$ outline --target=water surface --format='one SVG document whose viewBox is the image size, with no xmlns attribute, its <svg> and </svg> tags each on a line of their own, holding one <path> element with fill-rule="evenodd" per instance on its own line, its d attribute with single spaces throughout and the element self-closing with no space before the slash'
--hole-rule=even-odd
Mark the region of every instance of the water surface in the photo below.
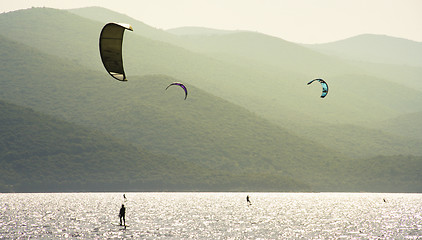
<svg viewBox="0 0 422 240">
<path fill-rule="evenodd" d="M 126 193 L 127 201 L 124 202 L 123 193 L 23 193 L 21 194 L 0 194 L 0 238 L 37 238 L 48 239 L 71 238 L 97 239 L 112 238 L 164 239 L 315 239 L 422 239 L 422 194 L 349 193 Z M 122 202 L 127 206 L 126 215 L 127 228 L 118 226 L 119 221 L 118 214 Z M 246 195 L 250 196 L 252 205 L 248 206 L 246 202 Z"/>
</svg>

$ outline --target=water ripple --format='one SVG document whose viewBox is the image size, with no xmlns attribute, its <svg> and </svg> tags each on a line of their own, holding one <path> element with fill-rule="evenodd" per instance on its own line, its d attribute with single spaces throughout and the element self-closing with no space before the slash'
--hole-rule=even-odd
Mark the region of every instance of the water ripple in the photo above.
<svg viewBox="0 0 422 240">
<path fill-rule="evenodd" d="M 118 212 L 123 200 L 122 193 L 47 193 L 43 194 L 0 194 L 0 239 L 19 239 L 23 238 L 52 239 L 70 238 L 75 239 L 117 239 L 124 238 L 147 239 L 379 239 L 422 239 L 422 194 L 345 193 L 250 193 L 252 205 L 246 205 L 246 193 L 125 193 L 128 200 L 124 202 L 127 208 L 127 228 L 119 226 Z"/>
</svg>

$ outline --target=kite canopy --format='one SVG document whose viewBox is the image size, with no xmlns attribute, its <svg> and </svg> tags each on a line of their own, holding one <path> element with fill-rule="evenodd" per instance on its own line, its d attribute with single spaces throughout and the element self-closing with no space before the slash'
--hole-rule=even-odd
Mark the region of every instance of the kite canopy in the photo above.
<svg viewBox="0 0 422 240">
<path fill-rule="evenodd" d="M 328 84 L 322 79 L 315 79 L 311 81 L 306 84 L 308 85 L 312 83 L 312 82 L 317 81 L 321 83 L 322 89 L 322 93 L 321 98 L 324 98 L 328 93 Z"/>
<path fill-rule="evenodd" d="M 176 85 L 179 86 L 183 89 L 185 93 L 185 99 L 184 97 L 185 101 L 187 97 L 188 92 L 187 94 L 187 89 L 184 85 L 183 83 L 178 82 L 174 82 L 172 83 L 166 87 L 166 91 L 170 86 Z"/>
<path fill-rule="evenodd" d="M 107 23 L 103 28 L 101 32 L 99 41 L 100 55 L 104 66 L 108 73 L 114 78 L 120 81 L 127 81 L 123 66 L 122 52 L 122 48 L 123 36 L 125 30 L 133 31 L 132 26 L 128 24 L 116 23 Z"/>
</svg>

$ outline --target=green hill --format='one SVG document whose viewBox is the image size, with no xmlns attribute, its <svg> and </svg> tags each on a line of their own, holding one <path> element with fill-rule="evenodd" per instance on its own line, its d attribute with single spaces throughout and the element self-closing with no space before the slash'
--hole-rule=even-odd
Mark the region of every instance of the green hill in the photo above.
<svg viewBox="0 0 422 240">
<path fill-rule="evenodd" d="M 422 97 L 420 92 L 392 81 L 358 71 L 356 65 L 312 51 L 304 47 L 278 39 L 254 33 L 237 33 L 225 35 L 214 47 L 215 51 L 206 51 L 190 41 L 196 40 L 180 38 L 173 44 L 169 33 L 149 38 L 135 32 L 125 33 L 124 62 L 129 81 L 125 83 L 115 81 L 105 73 L 98 55 L 98 35 L 104 22 L 96 22 L 62 10 L 35 8 L 0 15 L 0 28 L 9 34 L 0 38 L 0 70 L 2 74 L 0 98 L 24 106 L 58 117 L 72 123 L 109 134 L 116 138 L 160 155 L 182 160 L 196 169 L 191 177 L 197 184 L 183 183 L 191 189 L 255 189 L 272 191 L 291 190 L 347 190 L 358 186 L 353 183 L 354 177 L 343 175 L 350 167 L 349 162 L 352 157 L 365 158 L 383 154 L 396 155 L 403 154 L 420 155 L 419 142 L 405 136 L 398 138 L 383 131 L 368 130 L 362 122 L 377 121 L 418 110 Z M 331 91 L 326 99 L 319 99 L 321 88 L 317 85 L 306 86 L 307 81 L 319 72 L 323 74 L 326 69 Z M 185 102 L 179 88 L 163 89 L 173 81 L 183 81 L 189 89 L 189 97 Z M 244 41 L 238 48 L 224 47 L 229 41 Z M 305 66 L 313 62 L 314 56 L 319 62 L 311 67 L 315 72 L 307 72 Z M 381 174 L 374 177 L 378 182 L 390 176 Z M 241 51 L 248 48 L 252 48 L 248 57 Z M 403 153 L 401 146 L 407 145 L 409 152 Z M 350 154 L 362 150 L 363 154 Z M 289 63 L 289 56 L 296 54 Z M 385 137 L 389 141 L 377 141 Z M 146 27 L 150 31 L 161 31 Z M 255 44 L 262 48 L 254 49 Z"/>
<path fill-rule="evenodd" d="M 417 91 L 378 77 L 372 77 L 351 64 L 310 50 L 304 47 L 275 38 L 260 34 L 243 32 L 218 36 L 221 40 L 214 42 L 213 38 L 201 40 L 210 50 L 198 50 L 202 45 L 193 44 L 191 40 L 184 40 L 177 36 L 177 40 L 168 33 L 149 27 L 132 19 L 135 31 L 125 35 L 125 68 L 128 76 L 151 74 L 165 74 L 194 85 L 209 92 L 267 117 L 283 116 L 286 112 L 299 118 L 283 118 L 287 121 L 296 122 L 300 119 L 307 118 L 330 123 L 346 122 L 375 121 L 389 118 L 414 111 L 420 111 L 422 95 Z M 98 34 L 105 22 L 87 20 L 65 11 L 50 9 L 29 9 L 0 15 L 0 29 L 8 32 L 8 37 L 55 55 L 75 61 L 95 70 L 104 71 L 98 56 Z M 319 88 L 306 86 L 306 82 L 315 77 L 325 78 L 331 86 L 330 98 L 325 99 L 324 105 L 331 110 L 320 109 L 318 95 Z M 91 18 L 103 19 L 104 15 L 110 15 L 112 19 L 120 22 L 131 19 L 124 15 L 119 18 L 100 8 L 90 8 L 90 13 L 95 10 L 97 14 L 91 13 Z M 27 21 L 41 29 L 32 35 L 30 28 L 24 25 Z M 396 106 L 401 101 L 413 102 L 404 109 Z M 335 95 L 335 89 L 346 89 L 348 94 Z M 153 41 L 153 37 L 147 38 L 146 35 L 160 35 L 160 41 Z M 41 41 L 37 40 L 40 33 L 44 33 L 45 37 Z M 14 17 L 23 17 L 26 21 L 16 21 Z M 208 52 L 220 49 L 217 55 Z M 36 40 L 30 40 L 27 35 L 34 36 Z M 63 29 L 54 35 L 55 29 Z M 211 49 L 208 43 L 216 44 Z M 360 91 L 364 85 L 367 91 Z M 386 91 L 379 91 L 381 85 Z M 67 48 L 61 47 L 66 42 Z M 139 23 L 140 29 L 135 28 Z"/>
<path fill-rule="evenodd" d="M 422 91 L 422 82 L 419 80 L 422 73 L 422 43 L 409 40 L 381 35 L 365 34 L 339 41 L 325 44 L 303 45 L 309 48 L 324 53 L 346 59 L 354 60 L 354 64 L 367 73 L 373 76 L 377 76 L 388 80 L 417 90 L 420 92 Z"/>
<path fill-rule="evenodd" d="M 361 35 L 334 42 L 321 44 L 305 45 L 309 47 L 325 53 L 360 61 L 368 62 L 381 63 L 416 66 L 422 67 L 422 43 L 409 40 L 382 35 L 366 34 Z"/>
<path fill-rule="evenodd" d="M 77 191 L 128 191 L 199 190 L 237 190 L 258 189 L 290 191 L 299 189 L 306 190 L 310 188 L 307 184 L 269 172 L 250 172 L 238 173 L 200 168 L 198 164 L 181 161 L 167 155 L 153 154 L 110 136 L 82 127 L 74 125 L 50 116 L 36 112 L 31 109 L 17 106 L 0 100 L 0 127 L 1 131 L 0 140 L 0 192 Z"/>
<path fill-rule="evenodd" d="M 149 39 L 156 40 L 164 42 L 178 42 L 179 38 L 162 30 L 155 28 L 144 23 L 138 20 L 133 19 L 129 16 L 105 8 L 99 7 L 88 7 L 84 8 L 80 8 L 67 10 L 70 12 L 79 16 L 83 17 L 87 19 L 93 20 L 98 23 L 104 24 L 110 22 L 123 22 L 131 24 L 135 30 L 136 34 L 145 37 Z"/>
<path fill-rule="evenodd" d="M 412 156 L 402 154 L 404 155 L 386 156 L 378 156 L 373 158 L 347 162 L 344 166 L 344 179 L 338 183 L 351 191 L 362 192 L 360 191 L 375 192 L 422 192 L 422 156 Z"/>
<path fill-rule="evenodd" d="M 364 62 L 366 63 L 359 62 L 361 63 L 357 63 L 359 67 L 369 74 L 377 75 L 379 77 L 411 89 L 417 90 L 418 92 L 422 92 L 422 81 L 420 81 L 420 77 L 422 74 L 422 67 L 410 66 L 404 65 L 382 64 Z M 401 89 L 396 89 L 399 91 Z"/>
<path fill-rule="evenodd" d="M 201 166 L 208 169 L 227 170 L 239 175 L 250 173 L 276 174 L 282 178 L 295 178 L 299 182 L 313 182 L 324 183 L 320 176 L 310 174 L 322 162 L 336 162 L 341 157 L 333 152 L 329 158 L 316 161 L 309 161 L 315 157 L 321 156 L 330 151 L 319 145 L 297 137 L 244 109 L 208 94 L 193 86 L 187 85 L 191 93 L 185 102 L 178 88 L 174 88 L 164 91 L 165 87 L 175 79 L 161 75 L 136 77 L 126 84 L 115 81 L 108 76 L 88 70 L 79 65 L 40 53 L 35 50 L 3 38 L 0 44 L 3 51 L 0 58 L 0 72 L 4 73 L 1 83 L 2 87 L 1 98 L 60 117 L 68 121 L 106 132 L 114 136 L 154 152 L 173 156 Z M 282 186 L 275 185 L 274 189 Z M 330 171 L 324 168 L 323 172 Z"/>
<path fill-rule="evenodd" d="M 306 137 L 316 142 L 324 143 L 325 146 L 329 146 L 347 156 L 353 158 L 364 158 L 373 157 L 381 155 L 387 156 L 396 155 L 413 155 L 422 156 L 422 143 L 420 127 L 414 125 L 418 118 L 415 118 L 408 122 L 404 121 L 384 121 L 380 123 L 366 127 L 345 124 L 333 125 L 317 125 L 304 129 L 302 137 Z"/>
<path fill-rule="evenodd" d="M 181 185 L 180 181 L 175 181 L 174 176 L 179 175 L 181 180 L 183 175 L 189 176 L 190 170 L 196 170 L 191 163 L 188 168 L 186 163 L 164 155 L 155 155 L 139 149 L 128 143 L 98 132 L 74 125 L 50 116 L 36 112 L 31 109 L 17 106 L 0 100 L 0 191 L 28 191 L 32 192 L 45 191 L 109 191 L 163 189 Z M 173 173 L 167 170 L 173 168 Z"/>
<path fill-rule="evenodd" d="M 259 69 L 261 77 L 253 88 L 261 97 L 248 94 L 261 101 L 268 103 L 272 100 L 277 102 L 281 110 L 289 109 L 293 111 L 298 111 L 302 114 L 311 114 L 313 119 L 333 123 L 337 121 L 352 123 L 358 123 L 363 120 L 372 121 L 378 118 L 387 118 L 402 112 L 407 113 L 420 110 L 419 104 L 422 100 L 420 91 L 413 89 L 414 85 L 401 83 L 408 81 L 417 81 L 416 73 L 414 77 L 402 73 L 401 69 L 394 69 L 399 73 L 394 75 L 394 71 L 390 69 L 386 75 L 381 69 L 389 66 L 380 66 L 376 72 L 373 68 L 369 68 L 365 65 L 330 57 L 310 50 L 301 46 L 273 37 L 251 32 L 240 32 L 231 34 L 217 35 L 193 35 L 185 37 L 194 50 L 234 64 L 249 66 L 254 69 Z M 321 109 L 316 105 L 312 104 L 312 96 L 309 92 L 305 79 L 311 79 L 321 77 L 327 80 L 331 86 L 330 99 L 335 98 L 334 102 L 327 99 L 324 103 L 332 111 L 320 115 Z M 280 114 L 277 110 L 267 110 L 266 116 Z M 253 111 L 259 111 L 255 107 Z M 402 97 L 405 92 L 406 98 Z M 302 99 L 299 103 L 298 98 Z"/>
<path fill-rule="evenodd" d="M 233 33 L 239 31 L 226 30 L 222 30 L 209 28 L 199 27 L 195 27 L 191 26 L 193 27 L 182 27 L 170 29 L 168 29 L 165 31 L 176 35 L 182 35 L 180 36 L 187 35 L 219 35 Z"/>
<path fill-rule="evenodd" d="M 196 68 L 183 72 L 179 71 L 184 68 L 183 64 L 167 71 L 168 66 L 177 66 L 170 60 L 162 59 L 162 67 L 166 69 L 166 74 L 190 81 L 199 87 L 247 108 L 268 118 L 274 119 L 288 112 L 289 116 L 286 121 L 295 122 L 304 118 L 311 118 L 315 121 L 321 121 L 331 123 L 343 122 L 356 124 L 365 121 L 376 121 L 420 110 L 421 95 L 420 88 L 413 88 L 420 83 L 418 76 L 419 69 L 381 65 L 376 67 L 363 63 L 350 62 L 337 57 L 331 57 L 311 50 L 300 45 L 285 41 L 281 39 L 257 33 L 243 31 L 220 34 L 199 34 L 205 31 L 201 28 L 189 28 L 190 35 L 178 36 L 177 40 L 165 34 L 161 30 L 153 29 L 162 36 L 159 40 L 201 54 L 194 56 L 190 53 L 181 54 L 169 49 L 165 51 L 175 58 Z M 314 99 L 305 84 L 308 80 L 317 77 L 324 77 L 334 89 L 342 89 L 348 92 L 336 95 L 335 101 L 325 100 L 324 105 L 331 110 L 326 111 L 313 104 Z M 103 9 L 90 8 L 89 19 L 102 20 L 101 16 Z M 213 61 L 203 61 L 203 55 L 226 62 L 225 67 Z M 147 36 L 153 27 L 146 32 L 134 30 L 133 34 Z M 142 49 L 142 44 L 135 44 L 135 49 Z M 135 55 L 141 56 L 143 52 L 135 50 L 130 51 L 137 51 Z M 214 86 L 210 86 L 207 80 L 213 81 Z M 162 49 L 157 49 L 158 54 L 162 55 Z M 197 69 L 201 69 L 202 73 L 196 74 Z M 132 21 L 137 24 L 135 19 L 126 19 Z M 334 97 L 332 90 L 329 98 Z M 299 117 L 290 119 L 290 115 Z M 188 60 L 195 57 L 196 61 Z M 215 84 L 222 87 L 215 88 Z M 321 110 L 326 114 L 320 114 Z"/>
<path fill-rule="evenodd" d="M 386 131 L 390 132 L 397 135 L 404 136 L 410 136 L 410 137 L 422 139 L 422 127 L 420 123 L 422 122 L 422 112 L 418 112 L 414 113 L 408 114 L 391 119 L 385 120 L 384 121 L 375 123 L 372 127 L 380 129 L 386 129 Z M 416 142 L 419 140 L 413 140 Z"/>
</svg>

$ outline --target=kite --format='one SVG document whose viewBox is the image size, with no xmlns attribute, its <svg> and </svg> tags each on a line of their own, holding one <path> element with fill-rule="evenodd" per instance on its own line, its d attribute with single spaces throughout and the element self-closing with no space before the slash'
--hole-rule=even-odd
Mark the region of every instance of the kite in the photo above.
<svg viewBox="0 0 422 240">
<path fill-rule="evenodd" d="M 321 98 L 324 98 L 328 93 L 328 84 L 322 79 L 315 79 L 311 81 L 306 84 L 308 85 L 312 84 L 311 83 L 315 81 L 319 81 L 321 83 L 322 89 L 322 93 Z"/>
<path fill-rule="evenodd" d="M 183 83 L 178 82 L 174 82 L 172 83 L 166 87 L 166 91 L 170 86 L 176 85 L 179 86 L 183 89 L 185 93 L 185 97 L 184 99 L 186 100 L 188 92 L 187 93 L 187 89 Z"/>
<path fill-rule="evenodd" d="M 133 31 L 133 27 L 129 24 L 117 23 L 107 23 L 103 28 L 100 35 L 99 44 L 100 53 L 101 59 L 105 68 L 110 75 L 114 78 L 120 81 L 127 81 L 123 66 L 122 51 L 122 47 L 124 31 L 127 30 Z"/>
</svg>

